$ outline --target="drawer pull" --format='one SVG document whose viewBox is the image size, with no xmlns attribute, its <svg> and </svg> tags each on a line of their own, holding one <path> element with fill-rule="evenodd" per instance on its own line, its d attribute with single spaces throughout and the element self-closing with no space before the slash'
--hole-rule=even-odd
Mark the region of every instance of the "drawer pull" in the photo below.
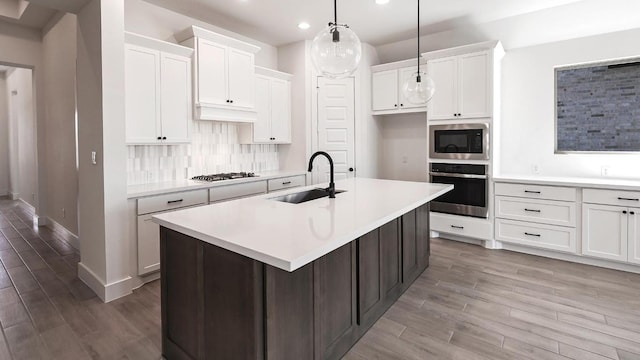
<svg viewBox="0 0 640 360">
<path fill-rule="evenodd" d="M 525 232 L 524 234 L 528 236 L 541 237 L 541 235 L 539 234 L 537 234 Z"/>
<path fill-rule="evenodd" d="M 291 181 L 285 181 L 287 182 L 283 182 L 282 185 L 288 185 L 292 183 Z"/>
<path fill-rule="evenodd" d="M 459 229 L 464 229 L 464 227 L 462 226 L 451 225 L 452 228 Z"/>
<path fill-rule="evenodd" d="M 173 200 L 167 201 L 167 204 L 172 204 L 179 203 L 183 202 L 183 199 L 179 199 L 177 200 Z"/>
<path fill-rule="evenodd" d="M 542 194 L 540 193 L 542 192 L 538 191 L 524 190 L 525 193 L 538 194 Z"/>
<path fill-rule="evenodd" d="M 640 201 L 640 199 L 636 198 L 631 198 L 619 197 L 616 199 L 620 200 L 633 201 Z"/>
<path fill-rule="evenodd" d="M 525 208 L 524 210 L 527 212 L 529 212 L 540 213 L 541 211 L 542 210 L 534 209 L 529 209 Z"/>
</svg>

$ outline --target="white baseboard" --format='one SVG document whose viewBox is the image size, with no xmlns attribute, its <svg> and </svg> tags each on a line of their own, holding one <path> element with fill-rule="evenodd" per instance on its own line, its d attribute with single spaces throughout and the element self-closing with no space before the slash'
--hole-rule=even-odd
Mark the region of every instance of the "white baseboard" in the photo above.
<svg viewBox="0 0 640 360">
<path fill-rule="evenodd" d="M 10 199 L 13 200 L 18 200 L 20 199 L 19 194 L 19 193 L 10 192 L 9 195 Z"/>
<path fill-rule="evenodd" d="M 90 269 L 81 262 L 78 265 L 78 276 L 88 287 L 92 289 L 101 300 L 106 303 L 117 299 L 132 293 L 131 281 L 132 277 L 127 277 L 118 281 L 107 284 L 101 279 Z"/>
<path fill-rule="evenodd" d="M 599 259 L 578 255 L 558 252 L 522 246 L 501 242 L 504 250 L 512 251 L 561 260 L 595 266 L 617 270 L 635 273 L 640 273 L 640 266 Z"/>
<path fill-rule="evenodd" d="M 58 223 L 52 219 L 47 217 L 45 222 L 46 226 L 54 232 L 57 233 L 67 242 L 74 248 L 79 251 L 79 240 L 78 236 L 74 234 L 67 229 L 62 225 Z"/>
</svg>

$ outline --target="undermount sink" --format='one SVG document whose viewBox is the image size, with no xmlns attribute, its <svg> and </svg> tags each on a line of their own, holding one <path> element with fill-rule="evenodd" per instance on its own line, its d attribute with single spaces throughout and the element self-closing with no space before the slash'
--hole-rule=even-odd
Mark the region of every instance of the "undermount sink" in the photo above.
<svg viewBox="0 0 640 360">
<path fill-rule="evenodd" d="M 269 199 L 273 200 L 290 203 L 297 204 L 329 196 L 329 191 L 325 189 L 313 189 L 305 191 L 276 197 Z M 336 190 L 335 193 L 338 194 L 344 192 L 346 190 Z"/>
</svg>

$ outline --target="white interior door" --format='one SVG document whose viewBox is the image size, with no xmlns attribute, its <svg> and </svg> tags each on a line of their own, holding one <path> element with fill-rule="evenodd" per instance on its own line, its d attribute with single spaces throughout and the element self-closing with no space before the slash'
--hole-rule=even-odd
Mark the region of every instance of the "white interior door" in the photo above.
<svg viewBox="0 0 640 360">
<path fill-rule="evenodd" d="M 317 102 L 318 106 L 317 113 L 317 147 L 316 151 L 325 151 L 332 157 L 334 164 L 335 181 L 355 176 L 355 105 L 354 78 L 336 79 L 327 79 L 319 76 L 318 85 Z M 328 182 L 330 178 L 330 170 L 328 161 L 323 157 L 318 157 L 314 162 L 314 170 L 313 175 L 314 183 Z"/>
</svg>

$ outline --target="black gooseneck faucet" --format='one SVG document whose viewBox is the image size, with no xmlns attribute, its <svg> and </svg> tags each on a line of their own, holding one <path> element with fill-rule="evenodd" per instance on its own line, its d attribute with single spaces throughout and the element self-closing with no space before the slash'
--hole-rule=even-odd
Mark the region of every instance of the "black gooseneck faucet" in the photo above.
<svg viewBox="0 0 640 360">
<path fill-rule="evenodd" d="M 335 198 L 335 194 L 334 173 L 334 166 L 333 161 L 330 155 L 323 151 L 317 151 L 310 157 L 308 168 L 308 172 L 311 172 L 313 168 L 313 162 L 315 158 L 319 155 L 323 155 L 328 159 L 330 167 L 330 180 L 329 187 L 326 189 L 329 193 L 329 198 Z"/>
</svg>

